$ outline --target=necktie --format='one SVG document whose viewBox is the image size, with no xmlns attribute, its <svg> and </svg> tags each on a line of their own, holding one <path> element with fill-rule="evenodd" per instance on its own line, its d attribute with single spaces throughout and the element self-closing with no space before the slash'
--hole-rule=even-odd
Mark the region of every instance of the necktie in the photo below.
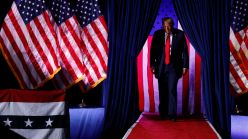
<svg viewBox="0 0 248 139">
<path fill-rule="evenodd" d="M 170 34 L 168 34 L 166 38 L 166 40 L 165 47 L 166 45 L 165 52 L 165 64 L 169 64 L 170 62 Z"/>
</svg>

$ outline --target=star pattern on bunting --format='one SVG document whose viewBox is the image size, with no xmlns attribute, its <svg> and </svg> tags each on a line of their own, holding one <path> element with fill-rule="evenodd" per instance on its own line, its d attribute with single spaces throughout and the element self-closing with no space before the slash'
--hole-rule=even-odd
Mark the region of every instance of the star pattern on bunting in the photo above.
<svg viewBox="0 0 248 139">
<path fill-rule="evenodd" d="M 52 124 L 53 120 L 50 120 L 50 117 L 46 122 L 45 120 L 46 124 L 46 127 L 51 126 L 52 126 Z"/>
<path fill-rule="evenodd" d="M 0 121 L 1 121 L 0 125 L 8 128 L 21 129 L 42 129 L 59 128 L 63 128 L 66 126 L 66 122 L 64 122 L 66 118 L 65 116 L 56 115 L 48 116 L 19 116 L 9 115 L 1 116 L 0 114 Z"/>
<path fill-rule="evenodd" d="M 10 121 L 8 117 L 5 121 L 2 121 L 6 124 L 4 125 L 7 126 L 11 127 L 11 122 L 12 122 L 14 121 Z"/>
<path fill-rule="evenodd" d="M 28 120 L 23 122 L 27 123 L 26 124 L 26 127 L 30 126 L 31 128 L 32 126 L 33 121 L 31 121 L 28 117 Z"/>
</svg>

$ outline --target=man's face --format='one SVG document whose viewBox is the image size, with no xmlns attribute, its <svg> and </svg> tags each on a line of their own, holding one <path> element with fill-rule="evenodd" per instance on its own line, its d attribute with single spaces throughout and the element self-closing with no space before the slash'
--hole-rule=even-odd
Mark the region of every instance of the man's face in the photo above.
<svg viewBox="0 0 248 139">
<path fill-rule="evenodd" d="M 166 33 L 171 33 L 172 29 L 172 28 L 171 24 L 167 21 L 164 21 L 163 23 L 163 27 Z"/>
</svg>

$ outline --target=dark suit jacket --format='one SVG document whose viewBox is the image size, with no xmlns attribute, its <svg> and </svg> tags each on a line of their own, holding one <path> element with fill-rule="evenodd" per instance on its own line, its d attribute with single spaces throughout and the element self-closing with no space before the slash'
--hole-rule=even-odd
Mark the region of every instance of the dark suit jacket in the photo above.
<svg viewBox="0 0 248 139">
<path fill-rule="evenodd" d="M 175 68 L 177 76 L 180 78 L 182 76 L 183 68 L 187 68 L 188 70 L 189 64 L 189 59 L 187 46 L 185 37 L 183 31 L 177 29 L 173 29 L 172 32 L 172 40 L 171 49 L 170 64 L 172 64 L 172 67 Z M 165 31 L 162 29 L 155 31 L 152 41 L 150 56 L 150 66 L 155 68 L 155 74 L 156 78 L 159 78 L 161 74 L 165 67 L 164 56 L 165 58 Z"/>
</svg>

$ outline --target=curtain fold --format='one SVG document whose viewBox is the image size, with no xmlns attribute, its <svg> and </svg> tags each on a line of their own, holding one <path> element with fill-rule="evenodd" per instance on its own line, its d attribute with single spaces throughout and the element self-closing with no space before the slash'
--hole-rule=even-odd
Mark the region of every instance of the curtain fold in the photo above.
<svg viewBox="0 0 248 139">
<path fill-rule="evenodd" d="M 142 48 L 147 38 L 155 20 L 159 7 L 161 0 L 154 1 L 152 0 L 134 0 L 136 1 L 128 0 L 107 0 L 105 4 L 106 8 L 104 15 L 105 14 L 107 21 L 109 32 L 109 48 L 108 75 L 107 79 L 103 82 L 103 90 L 104 98 L 103 103 L 106 108 L 105 123 L 105 138 L 119 138 L 123 136 L 126 131 L 135 121 L 138 117 L 140 113 L 138 110 L 138 95 L 136 65 L 136 58 L 139 52 Z"/>
<path fill-rule="evenodd" d="M 217 130 L 223 138 L 230 138 L 231 123 L 230 112 L 231 107 L 230 104 L 231 98 L 229 90 L 229 62 L 230 54 L 228 42 L 229 40 L 230 16 L 231 0 L 188 0 L 174 0 L 173 4 L 179 20 L 186 34 L 196 50 L 200 54 L 202 61 L 202 69 L 201 73 L 202 79 L 202 85 L 204 98 L 204 102 L 206 110 L 206 116 L 207 118 Z"/>
</svg>

